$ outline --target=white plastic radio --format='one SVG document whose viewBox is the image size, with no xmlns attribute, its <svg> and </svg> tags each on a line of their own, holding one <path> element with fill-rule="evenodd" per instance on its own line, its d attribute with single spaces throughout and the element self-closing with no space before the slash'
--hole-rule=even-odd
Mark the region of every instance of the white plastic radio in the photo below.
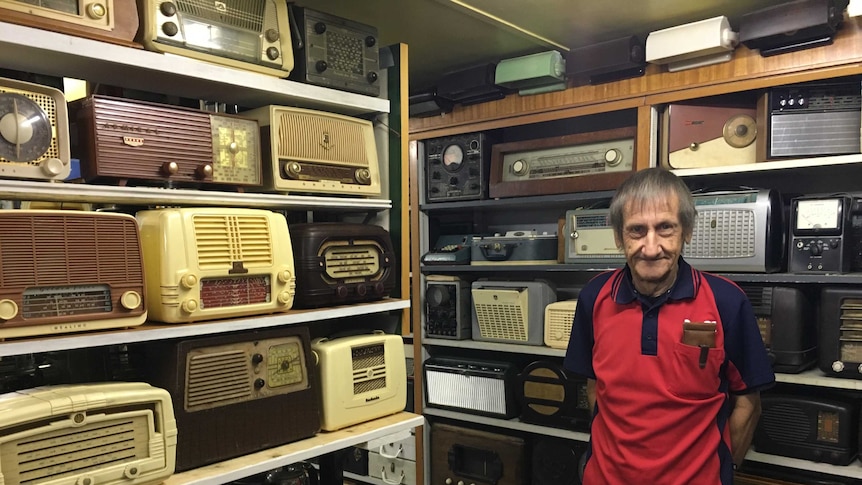
<svg viewBox="0 0 862 485">
<path fill-rule="evenodd" d="M 546 346 L 559 349 L 567 349 L 573 324 L 573 320 L 577 305 L 577 299 L 566 300 L 550 303 L 545 307 L 544 318 L 544 342 Z"/>
<path fill-rule="evenodd" d="M 565 220 L 565 252 L 564 263 L 596 263 L 602 265 L 617 265 L 625 262 L 625 258 L 621 249 L 617 247 L 610 222 L 608 209 L 583 209 L 566 211 Z"/>
<path fill-rule="evenodd" d="M 723 15 L 708 19 L 651 32 L 648 36 L 646 42 L 646 61 L 653 64 L 666 65 L 671 72 L 730 61 L 738 42 L 738 34 L 732 30 L 728 18 Z"/>
</svg>

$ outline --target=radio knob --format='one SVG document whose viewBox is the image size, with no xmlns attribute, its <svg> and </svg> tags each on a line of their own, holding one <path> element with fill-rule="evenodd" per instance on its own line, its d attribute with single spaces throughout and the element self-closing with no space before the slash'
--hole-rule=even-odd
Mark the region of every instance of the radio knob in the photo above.
<svg viewBox="0 0 862 485">
<path fill-rule="evenodd" d="M 257 378 L 256 380 L 255 378 L 254 385 L 255 389 L 259 390 L 265 386 L 265 381 L 261 378 Z"/>
<path fill-rule="evenodd" d="M 302 170 L 301 164 L 297 162 L 293 161 L 289 162 L 285 165 L 285 171 L 287 176 L 292 179 L 295 179 L 299 178 L 300 173 Z"/>
<path fill-rule="evenodd" d="M 518 159 L 511 166 L 512 173 L 519 176 L 527 174 L 528 165 L 526 161 L 522 159 Z"/>
<path fill-rule="evenodd" d="M 375 294 L 379 296 L 384 294 L 385 290 L 385 286 L 380 282 L 376 282 L 373 287 L 374 291 Z"/>
<path fill-rule="evenodd" d="M 95 479 L 89 475 L 85 475 L 85 476 L 80 477 L 76 480 L 75 484 L 78 485 L 95 485 L 96 483 Z"/>
<path fill-rule="evenodd" d="M 367 36 L 365 39 L 365 45 L 368 47 L 372 47 L 376 45 L 377 39 L 373 36 Z"/>
<path fill-rule="evenodd" d="M 101 19 L 107 14 L 107 10 L 104 4 L 98 3 L 94 3 L 87 6 L 86 10 L 87 16 L 93 19 Z"/>
<path fill-rule="evenodd" d="M 822 254 L 822 247 L 821 243 L 817 242 L 819 243 L 812 244 L 809 246 L 809 250 L 811 254 L 811 255 L 818 256 Z"/>
<path fill-rule="evenodd" d="M 5 299 L 0 300 L 0 320 L 5 321 L 11 320 L 17 316 L 19 311 L 18 306 L 13 300 Z"/>
<path fill-rule="evenodd" d="M 454 186 L 460 185 L 459 184 L 459 180 L 458 178 L 453 176 L 454 177 L 450 177 L 449 181 L 449 185 Z"/>
<path fill-rule="evenodd" d="M 318 60 L 315 64 L 315 70 L 319 73 L 326 71 L 328 67 L 328 63 L 326 61 L 322 60 Z"/>
<path fill-rule="evenodd" d="M 612 166 L 616 166 L 621 162 L 623 157 L 621 151 L 617 149 L 612 149 L 605 152 L 605 160 L 608 165 Z"/>
<path fill-rule="evenodd" d="M 355 178 L 358 183 L 364 185 L 370 185 L 371 181 L 371 176 L 370 171 L 366 168 L 360 168 L 355 171 Z"/>
<path fill-rule="evenodd" d="M 134 291 L 125 291 L 120 298 L 120 302 L 123 307 L 128 310 L 133 310 L 138 308 L 142 305 L 143 301 L 142 296 L 138 292 Z"/>
<path fill-rule="evenodd" d="M 181 306 L 182 310 L 187 313 L 191 314 L 198 310 L 198 302 L 193 299 L 188 299 L 183 302 Z"/>
<path fill-rule="evenodd" d="M 279 303 L 283 305 L 288 305 L 291 301 L 291 293 L 287 291 L 286 291 L 279 293 L 278 298 Z"/>
<path fill-rule="evenodd" d="M 292 274 L 290 270 L 284 270 L 280 272 L 279 272 L 277 276 L 277 280 L 282 284 L 286 284 L 290 281 Z"/>
<path fill-rule="evenodd" d="M 451 485 L 453 482 L 451 478 L 446 478 L 445 480 L 445 484 L 447 485 Z"/>
<path fill-rule="evenodd" d="M 280 35 L 278 31 L 278 30 L 270 28 L 266 30 L 265 34 L 265 38 L 268 42 L 273 43 L 279 40 Z"/>
<path fill-rule="evenodd" d="M 836 361 L 832 363 L 831 367 L 834 372 L 839 373 L 843 371 L 844 370 L 844 366 L 843 362 L 839 361 Z"/>
<path fill-rule="evenodd" d="M 325 33 L 327 29 L 326 24 L 322 22 L 317 22 L 314 26 L 314 31 L 319 35 Z"/>
<path fill-rule="evenodd" d="M 347 298 L 349 291 L 347 287 L 343 285 L 339 285 L 336 289 L 336 296 L 341 299 Z"/>
<path fill-rule="evenodd" d="M 175 15 L 177 11 L 176 6 L 171 2 L 162 2 L 159 7 L 160 12 L 165 16 L 170 17 Z"/>
<path fill-rule="evenodd" d="M 235 142 L 231 142 L 228 146 L 228 151 L 232 154 L 237 154 L 239 151 L 239 144 Z"/>
<path fill-rule="evenodd" d="M 372 84 L 378 80 L 378 76 L 377 72 L 373 71 L 371 71 L 366 76 L 369 83 L 373 83 Z"/>
<path fill-rule="evenodd" d="M 266 48 L 266 53 L 267 57 L 269 60 L 274 61 L 279 58 L 280 54 L 279 50 L 275 47 L 271 47 Z"/>
<path fill-rule="evenodd" d="M 205 164 L 198 167 L 195 172 L 198 178 L 204 179 L 211 178 L 213 174 L 213 168 L 211 164 Z"/>
<path fill-rule="evenodd" d="M 172 37 L 177 35 L 179 31 L 178 27 L 175 23 L 171 22 L 167 22 L 162 25 L 162 30 L 167 36 Z"/>
<path fill-rule="evenodd" d="M 163 174 L 168 176 L 177 174 L 179 170 L 179 165 L 175 162 L 164 162 L 161 167 Z"/>
<path fill-rule="evenodd" d="M 256 366 L 263 362 L 264 359 L 262 354 L 258 353 L 254 353 L 252 357 L 252 363 L 255 367 Z"/>
<path fill-rule="evenodd" d="M 358 285 L 356 289 L 358 295 L 362 297 L 366 296 L 368 288 L 364 285 Z"/>
<path fill-rule="evenodd" d="M 186 274 L 181 278 L 180 283 L 183 287 L 187 289 L 191 289 L 195 288 L 198 282 L 196 275 L 192 274 Z"/>
<path fill-rule="evenodd" d="M 63 162 L 61 160 L 52 157 L 45 160 L 40 164 L 40 167 L 43 172 L 44 173 L 49 176 L 58 176 L 63 172 L 64 166 Z"/>
<path fill-rule="evenodd" d="M 862 364 L 860 364 L 857 368 L 857 372 L 861 374 L 862 374 Z"/>
</svg>

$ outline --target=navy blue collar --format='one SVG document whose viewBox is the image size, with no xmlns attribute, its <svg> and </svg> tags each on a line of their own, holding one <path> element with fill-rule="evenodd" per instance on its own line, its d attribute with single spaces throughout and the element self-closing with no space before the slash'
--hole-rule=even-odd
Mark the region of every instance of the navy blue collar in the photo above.
<svg viewBox="0 0 862 485">
<path fill-rule="evenodd" d="M 667 297 L 672 300 L 680 300 L 693 298 L 696 292 L 696 288 L 700 285 L 700 272 L 694 269 L 680 256 L 678 263 L 678 269 L 677 278 Z M 627 265 L 614 275 L 612 294 L 615 303 L 623 305 L 630 303 L 640 297 L 633 285 L 631 271 Z"/>
</svg>

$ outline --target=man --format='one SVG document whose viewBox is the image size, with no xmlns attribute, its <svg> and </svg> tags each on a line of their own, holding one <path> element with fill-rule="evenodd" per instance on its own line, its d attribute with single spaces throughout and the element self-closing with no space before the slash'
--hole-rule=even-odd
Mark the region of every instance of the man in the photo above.
<svg viewBox="0 0 862 485">
<path fill-rule="evenodd" d="M 626 267 L 596 276 L 581 290 L 564 364 L 567 369 L 588 378 L 588 395 L 593 411 L 589 456 L 584 471 L 584 485 L 615 484 L 732 484 L 734 467 L 741 463 L 749 447 L 760 411 L 760 391 L 774 384 L 774 375 L 758 329 L 753 310 L 744 293 L 730 280 L 695 270 L 681 258 L 684 243 L 690 242 L 697 213 L 689 190 L 682 180 L 663 168 L 638 171 L 619 187 L 610 205 L 610 218 L 617 246 L 624 250 Z"/>
</svg>

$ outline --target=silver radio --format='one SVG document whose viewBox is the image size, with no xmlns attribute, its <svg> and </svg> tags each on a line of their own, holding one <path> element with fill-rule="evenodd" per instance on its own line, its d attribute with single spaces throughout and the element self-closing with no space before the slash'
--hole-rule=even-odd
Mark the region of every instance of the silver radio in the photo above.
<svg viewBox="0 0 862 485">
<path fill-rule="evenodd" d="M 548 282 L 539 280 L 535 281 L 498 281 L 480 280 L 472 283 L 471 290 L 473 304 L 472 327 L 472 340 L 487 341 L 541 346 L 543 342 L 543 313 L 546 306 L 556 300 L 556 289 Z"/>
<path fill-rule="evenodd" d="M 754 189 L 740 191 L 693 194 L 698 214 L 691 242 L 684 247 L 683 256 L 693 266 L 704 271 L 779 272 L 783 264 L 785 233 L 783 227 L 783 212 L 780 194 L 776 190 Z"/>
<path fill-rule="evenodd" d="M 565 222 L 564 245 L 565 252 L 564 263 L 597 263 L 603 265 L 619 265 L 625 263 L 625 258 L 621 249 L 617 247 L 609 218 L 609 209 L 583 209 L 566 211 Z"/>
</svg>

